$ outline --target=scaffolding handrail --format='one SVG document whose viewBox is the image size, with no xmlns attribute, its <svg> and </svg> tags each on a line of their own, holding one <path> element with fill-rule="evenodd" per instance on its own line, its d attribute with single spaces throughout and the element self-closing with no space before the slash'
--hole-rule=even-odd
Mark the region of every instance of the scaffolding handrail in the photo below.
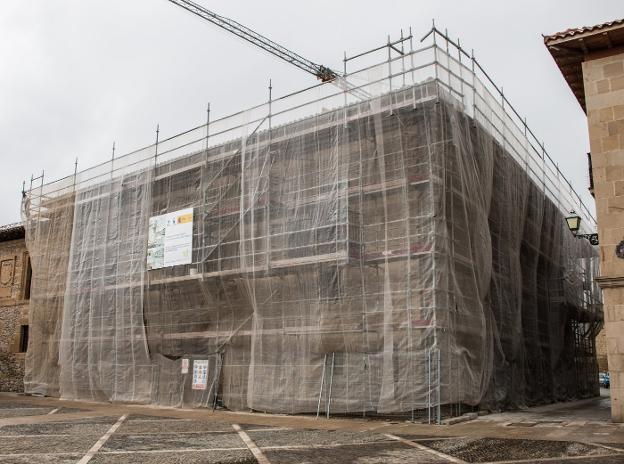
<svg viewBox="0 0 624 464">
<path fill-rule="evenodd" d="M 337 108 L 340 104 L 336 98 L 345 96 L 344 105 L 360 101 L 355 94 L 360 90 L 378 97 L 387 93 L 378 89 L 392 88 L 392 82 L 412 75 L 411 86 L 420 85 L 433 78 L 461 103 L 467 97 L 466 92 L 471 91 L 480 103 L 473 110 L 482 115 L 481 107 L 496 116 L 500 127 L 492 128 L 502 142 L 509 140 L 519 162 L 531 162 L 526 167 L 534 175 L 534 179 L 560 207 L 577 210 L 585 220 L 582 225 L 584 229 L 595 230 L 595 219 L 572 186 L 546 152 L 543 146 L 499 89 L 486 74 L 482 72 L 490 86 L 486 86 L 474 72 L 482 68 L 474 61 L 472 69 L 466 66 L 472 63 L 472 57 L 462 49 L 458 53 L 471 57 L 471 62 L 463 62 L 435 44 L 435 35 L 440 33 L 434 31 L 434 44 L 414 49 L 409 35 L 410 51 L 378 63 L 376 67 L 387 66 L 388 70 L 382 75 L 370 80 L 373 65 L 347 73 L 347 77 L 364 78 L 364 83 L 353 87 L 354 92 L 334 90 L 322 83 L 311 86 L 211 121 L 162 140 L 158 146 L 170 145 L 164 149 L 160 148 L 156 159 L 172 160 L 165 155 L 173 155 L 186 146 L 190 151 L 179 156 L 189 155 L 193 145 L 200 141 L 206 142 L 206 134 L 198 132 L 210 129 L 210 140 L 219 139 L 215 146 L 225 143 L 223 137 L 230 133 L 233 141 L 237 138 L 236 129 L 266 116 L 270 104 L 280 103 L 280 107 L 272 111 L 271 117 L 289 118 L 287 125 L 314 115 L 307 112 L 302 117 L 296 114 L 323 103 L 322 113 Z M 127 172 L 129 165 L 138 168 L 140 164 L 154 159 L 154 144 L 148 146 L 81 171 L 89 175 L 76 180 L 78 173 L 77 168 L 74 174 L 46 184 L 55 190 L 46 189 L 46 194 L 64 191 L 90 182 L 104 175 L 110 176 L 114 173 Z M 442 71 L 457 82 L 445 82 L 437 75 Z M 412 63 L 407 67 L 391 69 L 396 62 Z M 389 42 L 367 53 L 373 53 L 397 42 Z M 461 66 L 459 75 L 450 67 L 457 63 Z M 39 195 L 33 190 L 32 181 L 28 196 L 35 197 Z M 246 114 L 250 114 L 250 118 L 242 122 L 238 120 Z M 347 104 L 346 95 L 356 97 Z M 562 191 L 560 181 L 563 177 L 565 187 Z M 44 184 L 42 179 L 40 192 L 42 197 Z M 441 59 L 441 53 L 445 61 L 452 60 L 445 65 Z M 274 125 L 272 130 L 279 130 L 280 125 Z M 527 137 L 537 142 L 538 149 Z M 324 101 L 336 106 L 326 107 Z M 508 123 L 500 117 L 511 118 Z M 498 101 L 495 96 L 496 92 L 501 97 Z M 453 40 L 449 45 L 458 46 Z M 421 80 L 414 79 L 415 73 Z M 367 52 L 355 56 L 365 56 Z M 182 135 L 189 140 L 181 140 Z M 110 165 L 110 170 L 103 170 Z M 420 60 L 417 64 L 415 58 Z"/>
<path fill-rule="evenodd" d="M 526 118 L 523 118 L 505 95 L 502 89 L 494 81 L 481 65 L 474 55 L 474 52 L 468 53 L 460 44 L 449 37 L 447 33 L 441 32 L 434 24 L 430 30 L 421 40 L 421 43 L 431 35 L 436 35 L 443 39 L 450 44 L 462 55 L 469 59 L 486 79 L 501 99 L 505 106 L 510 108 L 512 112 L 520 122 L 526 132 L 541 149 L 541 157 L 549 161 L 551 165 L 555 168 L 556 174 L 563 179 L 570 189 L 578 199 L 580 208 L 584 210 L 583 212 L 593 221 L 595 228 L 596 219 L 590 211 L 569 181 L 561 171 L 557 163 L 552 158 L 546 150 L 544 142 L 539 140 L 535 134 L 526 123 Z M 531 144 L 532 149 L 540 156 L 540 152 Z"/>
</svg>

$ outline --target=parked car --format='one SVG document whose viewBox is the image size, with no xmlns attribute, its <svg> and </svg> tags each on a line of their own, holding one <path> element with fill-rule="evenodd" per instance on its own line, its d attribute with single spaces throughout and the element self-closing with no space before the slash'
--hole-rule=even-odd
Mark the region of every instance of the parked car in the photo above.
<svg viewBox="0 0 624 464">
<path fill-rule="evenodd" d="M 602 372 L 604 373 L 599 373 L 599 383 L 600 387 L 605 388 L 610 388 L 610 376 L 608 372 Z"/>
</svg>

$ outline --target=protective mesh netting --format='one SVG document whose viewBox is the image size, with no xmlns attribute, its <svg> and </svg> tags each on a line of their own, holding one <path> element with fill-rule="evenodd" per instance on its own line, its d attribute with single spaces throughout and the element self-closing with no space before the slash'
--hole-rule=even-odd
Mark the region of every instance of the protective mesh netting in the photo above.
<svg viewBox="0 0 624 464">
<path fill-rule="evenodd" d="M 532 171 L 513 156 L 505 138 L 497 137 L 488 116 L 471 113 L 439 81 L 430 80 L 332 110 L 322 108 L 313 116 L 282 125 L 244 115 L 228 139 L 165 160 L 144 158 L 120 172 L 105 166 L 96 173 L 97 182 L 76 182 L 75 176 L 56 183 L 54 193 L 30 191 L 24 201 L 27 243 L 32 259 L 31 333 L 25 383 L 26 391 L 74 399 L 128 401 L 176 406 L 211 406 L 218 400 L 227 408 L 286 413 L 318 412 L 391 414 L 427 411 L 449 405 L 515 407 L 596 394 L 597 372 L 593 339 L 602 316 L 592 278 L 597 272 L 597 256 L 589 242 L 571 236 L 561 210 Z M 189 208 L 193 211 L 193 263 L 149 270 L 146 263 L 149 217 Z M 191 388 L 194 362 L 208 361 L 207 387 L 201 390 Z M 183 358 L 191 361 L 188 373 L 182 373 Z"/>
</svg>

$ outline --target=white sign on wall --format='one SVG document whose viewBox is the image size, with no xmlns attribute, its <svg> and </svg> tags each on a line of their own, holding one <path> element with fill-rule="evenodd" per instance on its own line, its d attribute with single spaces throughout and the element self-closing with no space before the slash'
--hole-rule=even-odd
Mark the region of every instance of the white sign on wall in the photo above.
<svg viewBox="0 0 624 464">
<path fill-rule="evenodd" d="M 206 390 L 207 386 L 207 382 L 208 366 L 209 360 L 195 360 L 193 363 L 193 375 L 192 390 Z"/>
<path fill-rule="evenodd" d="M 189 359 L 187 358 L 183 358 L 181 364 L 181 374 L 188 374 L 189 368 Z"/>
<path fill-rule="evenodd" d="M 149 222 L 147 257 L 147 266 L 148 270 L 184 264 L 190 264 L 192 260 L 193 214 L 193 208 L 186 209 L 158 216 L 150 217 Z"/>
</svg>

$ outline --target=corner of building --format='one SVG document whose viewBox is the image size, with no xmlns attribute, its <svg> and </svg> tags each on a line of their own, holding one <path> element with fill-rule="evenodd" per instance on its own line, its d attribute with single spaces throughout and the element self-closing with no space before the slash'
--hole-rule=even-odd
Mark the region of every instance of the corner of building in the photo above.
<svg viewBox="0 0 624 464">
<path fill-rule="evenodd" d="M 593 193 L 595 198 L 601 263 L 600 277 L 596 279 L 603 292 L 605 328 L 598 338 L 597 346 L 606 350 L 611 381 L 612 421 L 624 422 L 624 20 L 616 20 L 604 24 L 567 30 L 544 38 L 546 45 L 574 94 L 587 115 L 593 180 Z M 605 356 L 598 352 L 601 369 L 605 367 Z"/>
<path fill-rule="evenodd" d="M 24 227 L 20 224 L 13 224 L 0 227 L 0 391 L 7 392 L 20 392 L 24 390 L 23 380 L 25 359 L 28 341 L 30 284 L 31 277 L 30 262 L 24 239 Z"/>
</svg>

